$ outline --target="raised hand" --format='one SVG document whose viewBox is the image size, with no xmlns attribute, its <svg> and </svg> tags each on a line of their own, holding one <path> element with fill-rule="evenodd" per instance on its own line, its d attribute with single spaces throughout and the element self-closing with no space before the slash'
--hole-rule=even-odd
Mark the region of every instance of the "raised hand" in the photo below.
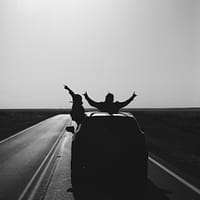
<svg viewBox="0 0 200 200">
<path fill-rule="evenodd" d="M 88 96 L 87 92 L 83 93 L 83 94 L 85 97 Z"/>
<path fill-rule="evenodd" d="M 70 88 L 66 85 L 64 85 L 64 89 L 70 90 Z"/>
<path fill-rule="evenodd" d="M 133 98 L 134 97 L 138 96 L 135 92 L 134 90 L 133 94 Z"/>
</svg>

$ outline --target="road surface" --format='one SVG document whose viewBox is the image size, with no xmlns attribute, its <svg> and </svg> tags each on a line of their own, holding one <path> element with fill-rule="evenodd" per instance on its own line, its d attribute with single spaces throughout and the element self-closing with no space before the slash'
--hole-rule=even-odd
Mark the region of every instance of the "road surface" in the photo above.
<svg viewBox="0 0 200 200">
<path fill-rule="evenodd" d="M 154 199 L 155 200 L 200 200 L 200 190 L 187 181 L 182 177 L 173 172 L 173 169 L 165 167 L 160 161 L 154 156 L 150 154 L 148 162 L 148 173 L 147 192 L 147 196 L 146 200 L 150 200 Z M 66 191 L 71 188 L 70 177 L 70 168 L 71 146 L 71 135 L 67 133 L 61 149 L 60 156 L 60 161 L 57 166 L 57 168 L 48 189 L 46 196 L 44 200 L 74 200 L 72 193 Z M 133 186 L 133 193 L 138 188 Z M 101 186 L 100 190 L 105 187 Z M 136 199 L 140 199 L 138 196 Z M 123 184 L 122 182 L 118 184 Z M 143 192 L 145 191 L 140 191 Z"/>
<path fill-rule="evenodd" d="M 71 121 L 68 115 L 59 115 L 42 122 L 26 130 L 7 140 L 0 142 L 0 200 L 9 199 L 18 199 L 43 161 L 46 157 L 52 147 L 63 133 L 65 128 Z M 148 168 L 148 176 L 147 199 L 166 200 L 200 200 L 200 190 L 191 184 L 184 180 L 184 178 L 176 175 L 173 170 L 165 167 L 162 163 L 158 162 L 155 158 L 149 157 Z M 61 146 L 60 162 L 58 162 L 53 175 L 46 194 L 45 200 L 55 200 L 55 196 L 57 200 L 63 200 L 67 197 L 71 200 L 74 198 L 67 191 L 67 184 L 70 188 L 70 175 L 71 137 L 68 133 L 64 138 L 65 144 Z M 136 189 L 138 188 L 133 188 L 133 194 Z"/>
<path fill-rule="evenodd" d="M 58 115 L 48 119 L 38 124 L 23 131 L 11 138 L 4 140 L 0 142 L 0 200 L 9 199 L 18 199 L 31 179 L 42 163 L 52 147 L 63 133 L 66 126 L 70 121 L 69 115 Z"/>
<path fill-rule="evenodd" d="M 177 174 L 172 170 L 174 169 L 170 169 L 164 165 L 154 158 L 150 157 L 149 156 L 148 168 L 148 172 L 149 182 L 148 187 L 149 197 L 152 196 L 151 198 L 163 200 L 199 200 L 200 198 L 200 189 L 196 187 L 191 183 L 186 180 L 183 176 Z"/>
</svg>

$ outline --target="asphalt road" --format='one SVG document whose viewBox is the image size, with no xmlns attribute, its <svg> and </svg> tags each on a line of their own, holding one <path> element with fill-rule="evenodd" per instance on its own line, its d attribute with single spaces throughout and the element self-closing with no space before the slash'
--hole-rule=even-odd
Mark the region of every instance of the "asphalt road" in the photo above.
<svg viewBox="0 0 200 200">
<path fill-rule="evenodd" d="M 154 156 L 150 154 L 148 162 L 148 174 L 147 191 L 141 191 L 141 193 L 146 193 L 146 200 L 200 200 L 200 190 L 184 179 L 184 176 L 179 175 L 174 172 L 174 169 L 165 166 L 165 164 L 159 160 Z M 70 200 L 74 200 L 72 193 L 66 191 L 71 187 L 70 178 L 71 180 L 70 173 L 70 168 L 71 146 L 71 138 L 70 134 L 66 134 L 65 140 L 63 142 L 60 154 L 60 163 L 59 161 L 51 182 L 46 195 L 45 200 L 66 200 L 66 199 Z M 137 191 L 137 186 L 133 185 L 132 192 Z M 96 195 L 99 196 L 99 194 L 104 187 L 102 184 L 102 188 L 98 191 Z M 135 200 L 136 199 L 142 200 L 140 197 L 136 196 Z M 105 198 L 107 200 L 109 200 L 106 195 Z M 119 184 L 125 184 L 120 182 L 119 182 Z"/>
<path fill-rule="evenodd" d="M 200 200 L 200 189 L 193 185 L 192 182 L 187 181 L 181 171 L 177 174 L 176 170 L 172 167 L 166 166 L 164 162 L 153 155 L 149 154 L 148 163 L 148 172 L 147 187 L 147 191 L 143 190 L 140 194 L 146 193 L 145 200 L 153 200 L 151 199 L 158 200 Z M 55 183 L 52 183 L 52 188 L 50 188 L 49 192 L 45 200 L 50 200 L 57 199 L 61 200 L 68 199 L 75 199 L 69 195 L 71 194 L 65 194 L 66 189 L 70 184 L 66 181 L 70 179 L 70 163 L 66 164 L 68 162 L 70 162 L 71 150 L 71 145 L 69 142 L 70 138 L 66 136 L 65 154 L 67 158 L 63 158 L 65 161 L 65 169 L 63 170 L 66 176 L 65 180 L 57 180 L 62 178 L 64 173 L 60 170 L 63 166 L 61 163 L 57 172 L 56 178 L 54 179 Z M 138 190 L 137 185 L 133 185 L 132 190 L 133 194 Z M 101 191 L 104 186 L 102 186 L 96 194 L 98 197 Z M 143 200 L 137 196 L 136 195 L 136 199 Z M 64 191 L 62 188 L 64 182 Z M 60 188 L 62 192 L 58 192 Z M 106 197 L 105 198 L 106 200 L 110 200 Z M 119 182 L 119 184 L 125 184 L 120 182 Z M 119 172 L 123 174 L 123 171 Z M 62 177 L 59 175 L 62 174 Z M 53 198 L 58 197 L 60 198 Z M 137 162 L 137 160 L 134 161 Z"/>
<path fill-rule="evenodd" d="M 167 167 L 154 158 L 150 157 L 149 156 L 148 169 L 148 175 L 149 179 L 148 188 L 148 195 L 149 199 L 170 200 L 199 200 L 200 198 L 200 189 L 196 187 L 191 183 L 186 180 L 183 175 L 178 174 L 174 172 L 174 170 Z"/>
<path fill-rule="evenodd" d="M 23 131 L 11 138 L 4 140 L 0 142 L 0 200 L 9 199 L 18 199 L 18 198 L 28 183 L 47 155 L 51 148 L 64 131 L 66 125 L 71 122 L 69 115 L 58 115 L 48 119 L 38 124 Z"/>
<path fill-rule="evenodd" d="M 17 199 L 23 191 L 46 156 L 59 137 L 59 136 L 63 134 L 65 128 L 71 121 L 68 115 L 59 115 L 42 122 L 24 131 L 9 139 L 0 142 L 0 200 L 9 199 Z M 147 199 L 166 200 L 195 200 L 200 199 L 200 190 L 189 183 L 182 177 L 173 172 L 173 169 L 169 169 L 157 160 L 155 160 L 149 157 L 148 170 Z M 51 183 L 52 187 L 50 187 L 48 192 L 49 198 L 54 196 L 54 192 L 65 194 L 67 193 L 66 189 L 66 185 L 60 184 L 59 186 L 58 182 L 63 183 L 60 179 L 65 179 L 64 181 L 70 180 L 70 158 L 71 154 L 70 149 L 70 142 L 66 142 L 65 145 L 61 145 L 66 148 L 63 152 L 62 158 L 58 167 L 59 170 L 56 170 L 54 178 L 51 180 L 56 183 Z M 138 189 L 133 187 L 133 194 L 135 189 Z M 62 198 L 58 198 L 57 200 L 62 200 Z M 63 176 L 64 173 L 68 177 Z M 65 137 L 67 141 L 70 140 Z"/>
</svg>

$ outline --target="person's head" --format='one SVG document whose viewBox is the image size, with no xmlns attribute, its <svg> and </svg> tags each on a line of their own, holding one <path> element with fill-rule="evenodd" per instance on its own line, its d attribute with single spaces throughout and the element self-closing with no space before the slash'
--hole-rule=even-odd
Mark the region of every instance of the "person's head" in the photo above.
<svg viewBox="0 0 200 200">
<path fill-rule="evenodd" d="M 82 104 L 83 102 L 82 103 L 82 99 L 81 95 L 77 94 L 75 94 L 75 96 L 73 100 L 74 102 L 72 103 L 78 104 Z"/>
<path fill-rule="evenodd" d="M 114 95 L 112 93 L 108 93 L 105 98 L 105 102 L 109 103 L 113 103 L 114 99 Z"/>
</svg>

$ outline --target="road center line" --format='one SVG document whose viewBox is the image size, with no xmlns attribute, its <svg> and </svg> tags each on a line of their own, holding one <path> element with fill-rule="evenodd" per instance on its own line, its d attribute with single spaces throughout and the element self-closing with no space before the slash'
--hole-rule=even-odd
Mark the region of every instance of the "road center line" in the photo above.
<svg viewBox="0 0 200 200">
<path fill-rule="evenodd" d="M 166 172 L 172 176 L 183 184 L 191 189 L 199 195 L 200 195 L 200 189 L 194 186 L 179 176 L 170 170 L 168 169 L 164 166 L 149 156 L 148 159 L 152 162 L 158 166 Z"/>
</svg>

